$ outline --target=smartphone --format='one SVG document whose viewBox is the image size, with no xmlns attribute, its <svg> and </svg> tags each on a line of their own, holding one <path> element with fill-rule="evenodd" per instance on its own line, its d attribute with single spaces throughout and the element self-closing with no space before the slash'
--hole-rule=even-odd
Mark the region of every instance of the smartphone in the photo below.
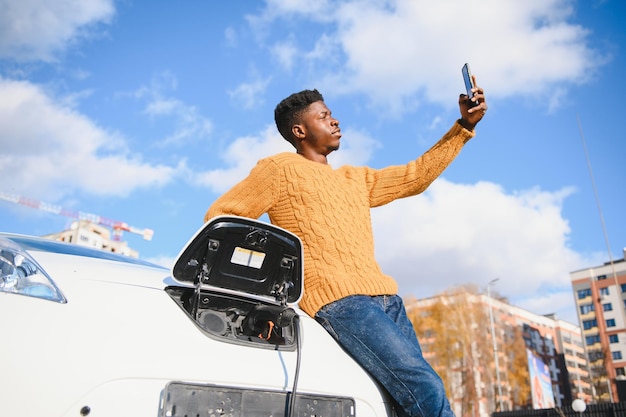
<svg viewBox="0 0 626 417">
<path fill-rule="evenodd" d="M 467 63 L 465 63 L 462 68 L 462 72 L 467 93 L 468 98 L 469 98 L 473 97 L 472 88 L 474 88 L 474 85 L 473 80 L 471 76 L 471 72 Z M 474 102 L 470 100 L 469 103 L 470 107 L 474 107 L 480 104 L 478 102 Z"/>
</svg>

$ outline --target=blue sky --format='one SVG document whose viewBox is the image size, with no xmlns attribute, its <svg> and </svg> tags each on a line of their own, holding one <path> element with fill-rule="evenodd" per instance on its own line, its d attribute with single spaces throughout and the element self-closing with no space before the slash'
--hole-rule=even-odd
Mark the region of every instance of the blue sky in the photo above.
<svg viewBox="0 0 626 417">
<path fill-rule="evenodd" d="M 492 289 L 519 306 L 539 314 L 557 313 L 560 318 L 576 322 L 569 272 L 605 262 L 610 258 L 583 145 L 584 137 L 613 259 L 622 259 L 626 228 L 624 181 L 626 177 L 624 126 L 626 87 L 626 3 L 621 0 L 438 0 L 349 0 L 343 1 L 269 0 L 256 2 L 63 0 L 0 0 L 0 190 L 125 222 L 156 232 L 150 242 L 128 232 L 123 237 L 147 259 L 169 264 L 201 224 L 206 209 L 217 196 L 246 175 L 259 158 L 292 148 L 275 131 L 272 111 L 279 100 L 304 88 L 319 88 L 343 129 L 342 148 L 329 159 L 334 167 L 347 163 L 377 167 L 408 162 L 432 146 L 458 117 L 457 97 L 463 90 L 460 68 L 467 61 L 487 94 L 490 110 L 461 155 L 424 194 L 373 210 L 377 256 L 384 270 L 396 278 L 403 296 L 427 297 L 458 285 L 472 284 L 482 288 L 495 277 L 500 279 Z M 65 229 L 71 219 L 0 200 L 0 230 L 41 235 Z"/>
</svg>

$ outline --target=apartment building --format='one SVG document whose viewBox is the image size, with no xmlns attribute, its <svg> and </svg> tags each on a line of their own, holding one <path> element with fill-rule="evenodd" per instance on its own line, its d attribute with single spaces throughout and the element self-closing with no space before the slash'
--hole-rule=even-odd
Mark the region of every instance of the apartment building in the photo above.
<svg viewBox="0 0 626 417">
<path fill-rule="evenodd" d="M 452 407 L 457 415 L 467 415 L 485 417 L 496 411 L 504 411 L 522 408 L 547 408 L 557 406 L 569 406 L 576 397 L 591 401 L 591 386 L 580 326 L 557 319 L 554 315 L 547 316 L 539 315 L 509 304 L 506 300 L 466 291 L 458 291 L 421 300 L 411 299 L 405 300 L 408 315 L 415 325 L 425 356 L 444 379 Z M 543 364 L 547 380 L 547 390 L 538 394 L 531 387 L 532 366 L 529 366 L 531 354 Z M 535 401 L 535 396 L 543 395 L 543 402 Z M 440 304 L 443 314 L 434 313 Z M 436 320 L 428 320 L 434 314 Z M 433 328 L 442 325 L 440 329 Z"/>
<path fill-rule="evenodd" d="M 139 252 L 129 247 L 127 242 L 112 238 L 110 230 L 106 227 L 84 220 L 80 220 L 72 222 L 69 228 L 60 232 L 49 234 L 41 237 L 53 240 L 61 241 L 82 246 L 86 246 L 128 256 L 138 258 Z"/>
<path fill-rule="evenodd" d="M 576 301 L 578 318 L 583 334 L 585 347 L 590 366 L 593 394 L 598 401 L 626 401 L 626 308 L 624 299 L 626 290 L 626 263 L 623 258 L 615 261 L 610 261 L 601 265 L 570 272 L 570 276 Z"/>
</svg>

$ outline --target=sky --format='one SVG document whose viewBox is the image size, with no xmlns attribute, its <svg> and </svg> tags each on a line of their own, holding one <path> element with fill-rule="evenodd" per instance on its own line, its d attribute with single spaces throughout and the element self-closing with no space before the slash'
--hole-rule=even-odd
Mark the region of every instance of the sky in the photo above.
<svg viewBox="0 0 626 417">
<path fill-rule="evenodd" d="M 246 176 L 258 159 L 294 148 L 278 135 L 272 118 L 275 105 L 293 92 L 317 87 L 343 130 L 341 149 L 328 158 L 333 168 L 346 164 L 380 167 L 408 163 L 430 148 L 459 118 L 458 97 L 464 88 L 460 67 L 467 61 L 484 91 L 490 109 L 457 159 L 424 193 L 372 210 L 377 258 L 383 270 L 398 280 L 400 295 L 423 298 L 467 284 L 490 290 L 537 315 L 555 313 L 560 319 L 578 323 L 569 272 L 624 258 L 626 227 L 624 182 L 626 178 L 624 121 L 626 117 L 626 3 L 622 0 L 317 0 L 271 0 L 248 2 L 101 0 L 0 0 L 0 192 L 126 222 L 133 227 L 154 229 L 150 242 L 131 232 L 122 236 L 143 258 L 169 266 L 202 223 L 205 211 L 219 195 Z M 0 231 L 42 235 L 65 230 L 73 219 L 0 199 Z"/>
</svg>

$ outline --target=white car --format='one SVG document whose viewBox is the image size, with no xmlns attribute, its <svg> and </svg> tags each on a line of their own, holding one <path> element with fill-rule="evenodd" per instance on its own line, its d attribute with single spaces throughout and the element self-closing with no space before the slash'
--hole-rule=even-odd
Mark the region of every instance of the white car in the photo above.
<svg viewBox="0 0 626 417">
<path fill-rule="evenodd" d="M 318 323 L 296 307 L 302 293 L 302 248 L 299 239 L 287 231 L 259 221 L 236 217 L 218 217 L 205 224 L 181 251 L 172 271 L 132 258 L 93 249 L 28 236 L 0 234 L 0 414 L 4 416 L 90 417 L 177 417 L 243 417 L 250 416 L 385 417 L 396 415 L 386 393 L 344 352 Z"/>
</svg>

